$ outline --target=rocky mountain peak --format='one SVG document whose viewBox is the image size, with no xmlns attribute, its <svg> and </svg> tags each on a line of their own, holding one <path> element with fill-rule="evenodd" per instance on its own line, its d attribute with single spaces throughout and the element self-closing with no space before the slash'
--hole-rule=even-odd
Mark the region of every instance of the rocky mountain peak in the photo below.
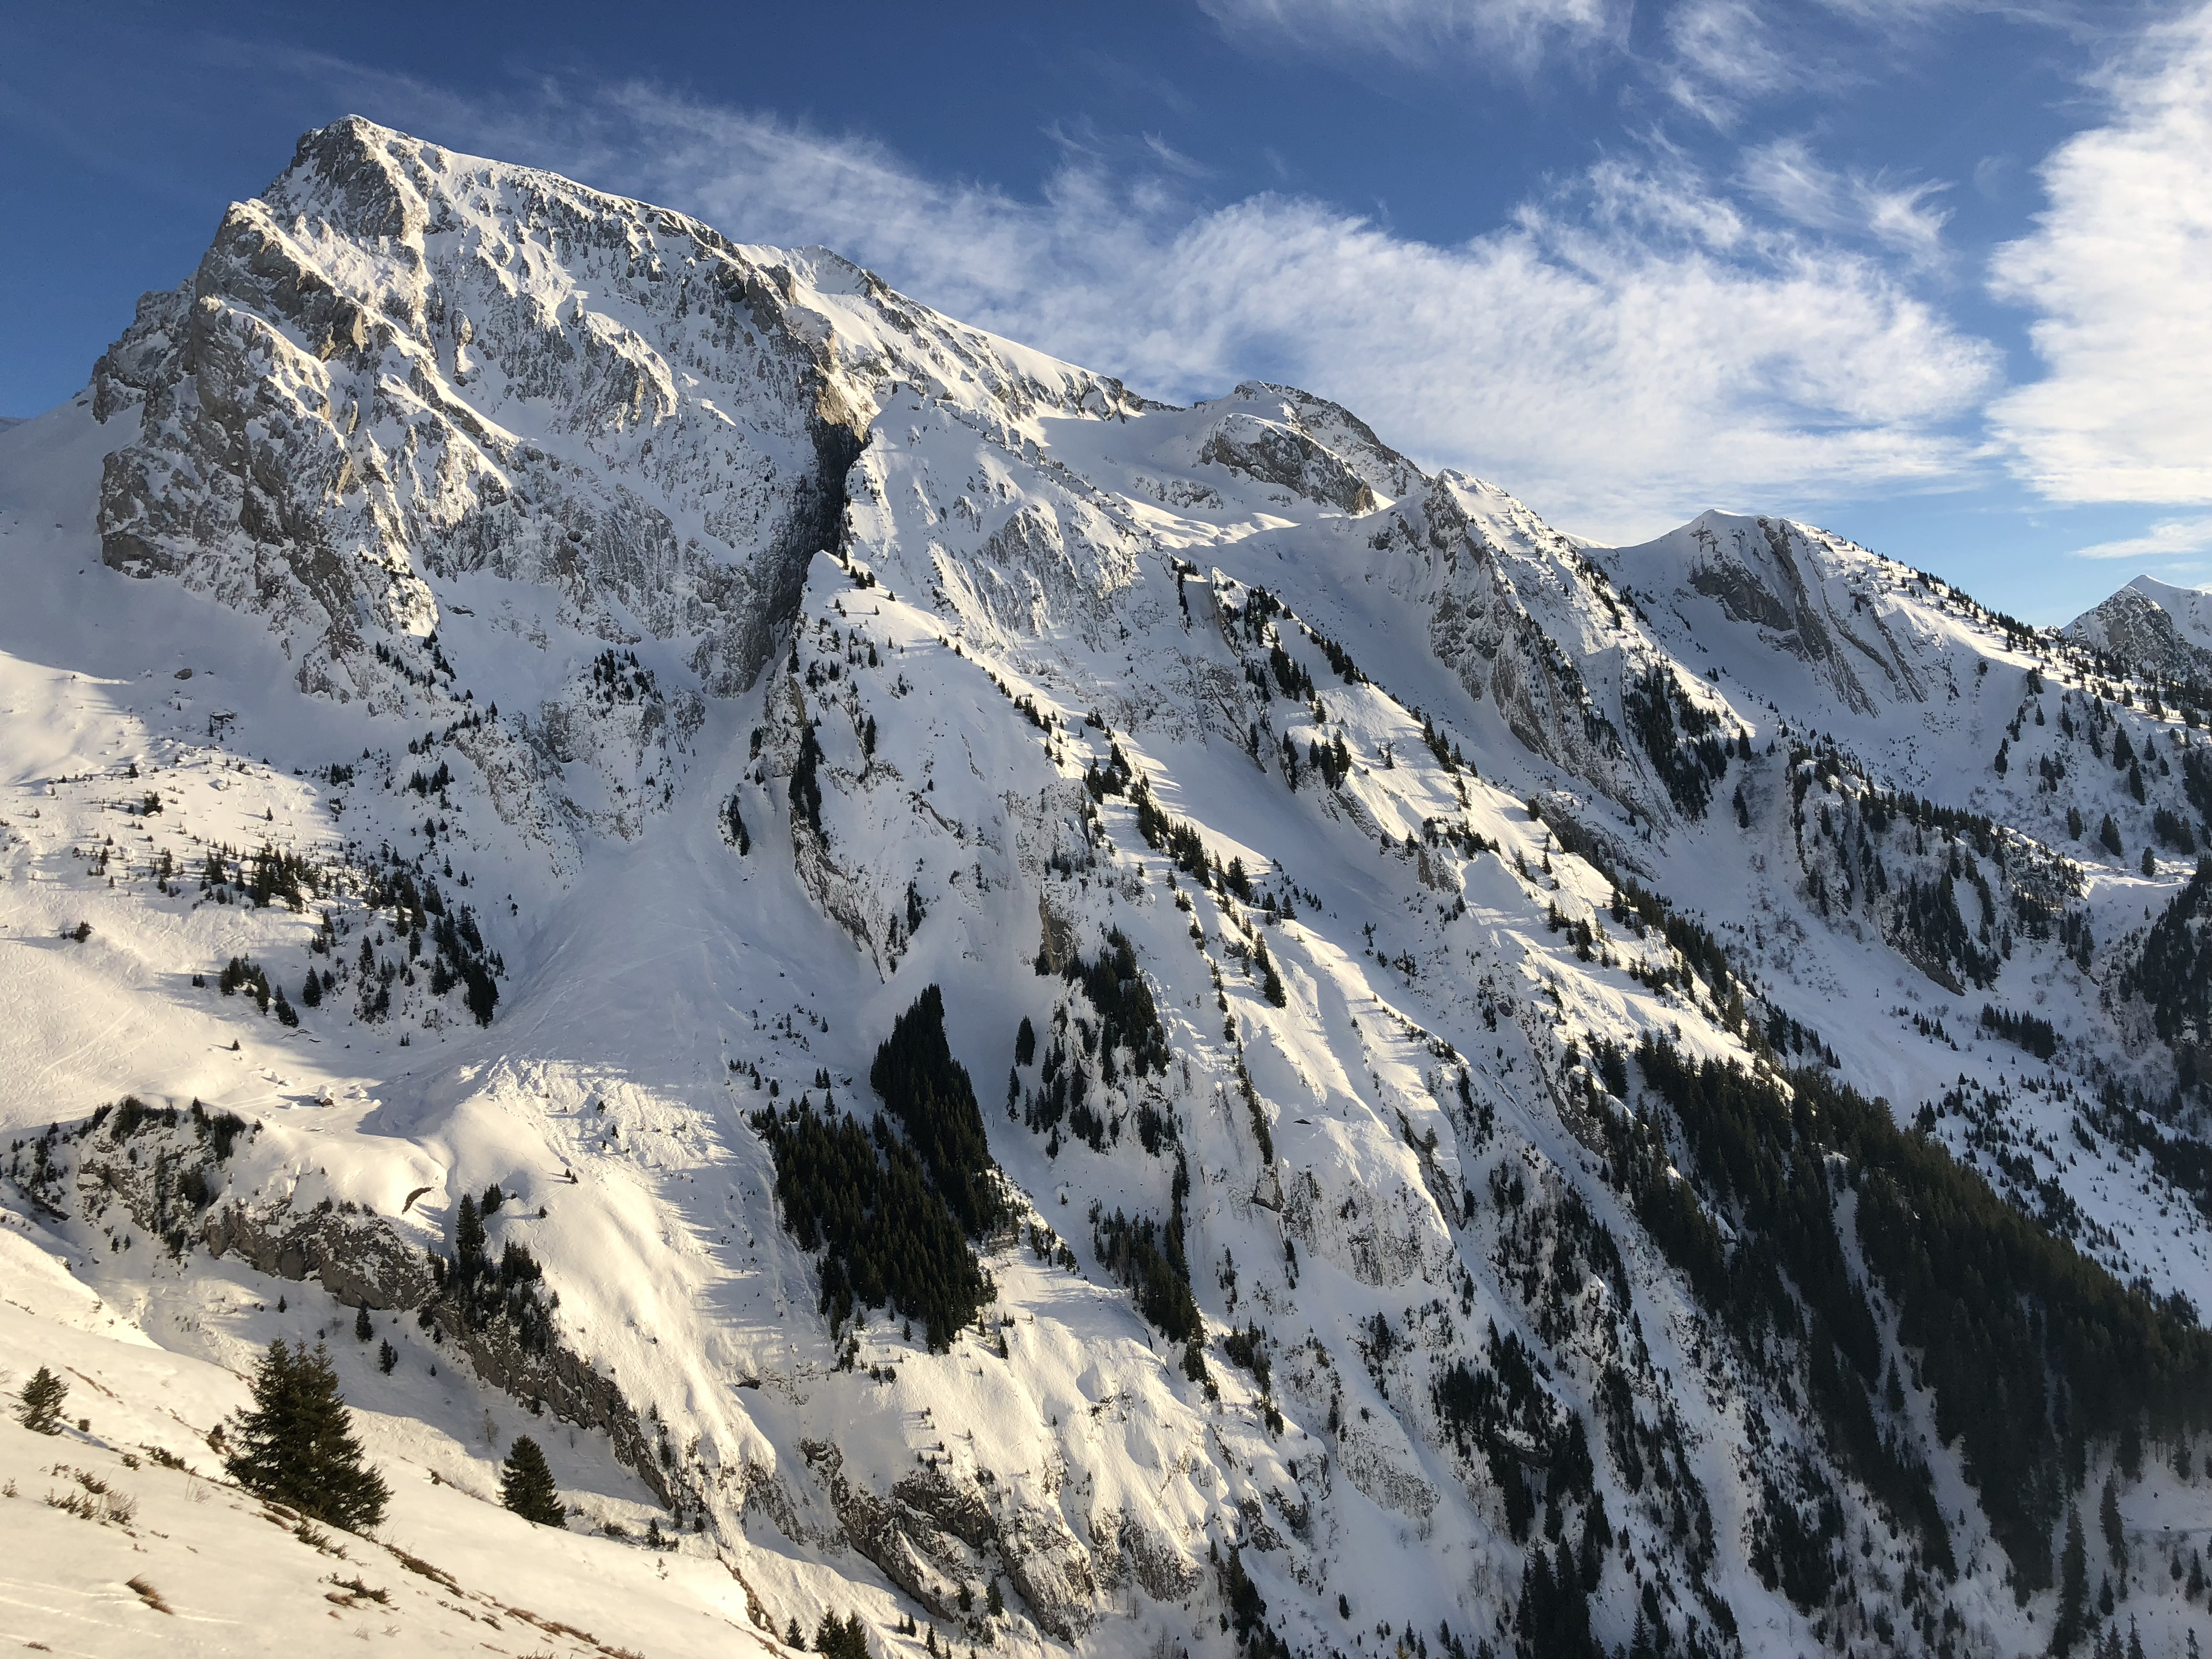
<svg viewBox="0 0 2212 1659">
<path fill-rule="evenodd" d="M 311 134 L 264 195 L 232 208 L 190 280 L 145 299 L 83 398 L 0 436 L 0 1368 L 99 1379 L 67 1455 L 0 1449 L 68 1499 L 9 1514 L 79 1596 L 61 1646 L 143 1649 L 148 1581 L 200 1589 L 214 1551 L 268 1567 L 270 1628 L 307 1648 L 346 1619 L 427 1651 L 477 1651 L 486 1621 L 580 1650 L 726 1653 L 732 1642 L 883 1654 L 1566 1656 L 1887 1652 L 1990 1659 L 2128 1617 L 2179 1643 L 2205 1594 L 2191 1571 L 2208 1472 L 2212 1125 L 2212 763 L 2203 677 L 2153 676 L 2117 630 L 2196 647 L 2193 600 L 2136 585 L 2069 635 L 2028 628 L 1936 578 L 1793 520 L 1712 512 L 1637 548 L 1589 545 L 1492 482 L 1420 469 L 1329 399 L 1258 380 L 1184 409 L 939 315 L 830 251 L 744 245 L 690 217 L 349 120 Z M 324 1538 L 215 1481 L 210 1436 L 271 1340 L 323 1344 L 394 1496 L 393 1543 Z M 504 1516 L 484 1504 L 516 1434 L 531 1437 L 562 1504 Z M 2115 1611 L 2091 1600 L 2078 1519 L 2095 1514 Z M 135 1532 L 108 1499 L 140 1488 L 175 1500 Z"/>
</svg>

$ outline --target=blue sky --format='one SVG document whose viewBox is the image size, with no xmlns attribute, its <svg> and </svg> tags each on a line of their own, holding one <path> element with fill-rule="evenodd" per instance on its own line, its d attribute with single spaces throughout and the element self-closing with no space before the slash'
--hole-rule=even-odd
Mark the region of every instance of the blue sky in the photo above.
<svg viewBox="0 0 2212 1659">
<path fill-rule="evenodd" d="M 699 213 L 740 240 L 832 245 L 920 299 L 1182 402 L 1256 376 L 1339 398 L 1415 458 L 1495 478 L 1564 529 L 1608 542 L 1640 540 L 1711 506 L 1802 516 L 1963 583 L 1988 602 L 2036 621 L 2063 620 L 2142 568 L 2185 584 L 2212 577 L 2212 5 L 1852 0 L 1194 0 L 1101 6 L 425 5 L 392 0 L 372 9 L 235 4 L 17 8 L 0 27 L 1 413 L 34 413 L 77 390 L 141 292 L 186 276 L 228 201 L 256 192 L 286 164 L 298 133 L 347 112 Z"/>
</svg>

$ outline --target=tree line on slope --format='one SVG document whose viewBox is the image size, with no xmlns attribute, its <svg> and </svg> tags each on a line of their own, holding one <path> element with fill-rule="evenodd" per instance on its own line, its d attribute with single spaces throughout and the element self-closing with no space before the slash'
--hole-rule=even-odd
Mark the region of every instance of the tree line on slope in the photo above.
<svg viewBox="0 0 2212 1659">
<path fill-rule="evenodd" d="M 2079 1489 L 2087 1443 L 2123 1436 L 2136 1424 L 2170 1437 L 2212 1420 L 2212 1340 L 2185 1309 L 2131 1289 L 2013 1209 L 1929 1138 L 1899 1129 L 1887 1108 L 1812 1069 L 1790 1073 L 1788 1088 L 1730 1063 L 1696 1062 L 1648 1036 L 1636 1055 L 1645 1083 L 1668 1105 L 1712 1202 L 1727 1212 L 1738 1239 L 1731 1251 L 1695 1193 L 1667 1172 L 1664 1151 L 1620 1119 L 1607 1123 L 1613 1161 L 1652 1238 L 1747 1346 L 1771 1329 L 1801 1344 L 1814 1401 L 1853 1473 L 1902 1520 L 1919 1528 L 1929 1565 L 1948 1571 L 1950 1549 L 1926 1469 L 1901 1432 L 1882 1426 L 1874 1401 L 1897 1397 L 1883 1382 L 1881 1336 L 1864 1291 L 1845 1264 L 1829 1156 L 1843 1155 L 1842 1176 L 1857 1189 L 1857 1243 L 1869 1273 L 1897 1310 L 1898 1334 L 1935 1396 L 1937 1433 L 1960 1446 L 1993 1529 L 2024 1589 L 2047 1587 L 2053 1578 L 2050 1541 L 2069 1491 Z"/>
<path fill-rule="evenodd" d="M 1119 1139 L 1125 1115 L 1113 1109 L 1116 1087 L 1130 1092 L 1149 1074 L 1165 1073 L 1170 1055 L 1157 1004 L 1138 964 L 1133 945 L 1118 928 L 1107 935 L 1104 949 L 1091 962 L 1073 954 L 1062 970 L 1066 980 L 1080 987 L 1097 1021 L 1069 1012 L 1075 1003 L 1065 997 L 1055 1007 L 1049 1029 L 1052 1035 L 1035 1088 L 1024 1091 L 1020 1072 L 1036 1060 L 1037 1034 L 1025 1016 L 1017 1034 L 1014 1066 L 1009 1075 L 1009 1115 L 1018 1117 L 1034 1133 L 1048 1134 L 1048 1156 L 1057 1157 L 1060 1147 L 1059 1125 L 1066 1120 L 1073 1135 L 1099 1152 Z M 1157 1155 L 1177 1136 L 1173 1115 L 1148 1097 L 1135 1103 L 1136 1127 L 1147 1155 Z M 1094 1078 L 1106 1108 L 1103 1113 L 1091 1103 Z M 1041 956 L 1040 973 L 1048 969 Z"/>
<path fill-rule="evenodd" d="M 1738 747 L 1747 760 L 1750 751 L 1749 732 L 1739 731 L 1734 745 L 1721 733 L 1719 719 L 1687 696 L 1672 669 L 1655 663 L 1644 674 L 1624 684 L 1621 692 L 1623 715 L 1677 811 L 1691 820 L 1704 817 L 1716 781 L 1725 775 L 1731 747 Z"/>
<path fill-rule="evenodd" d="M 2141 998 L 2149 1009 L 2156 1034 L 2173 1050 L 2183 1087 L 2201 1090 L 2209 1083 L 2203 1047 L 2212 1032 L 2212 858 L 2207 858 L 2148 929 L 2140 954 L 2121 976 L 2122 993 Z"/>
<path fill-rule="evenodd" d="M 860 1308 L 890 1307 L 899 1317 L 922 1324 L 929 1348 L 944 1351 L 994 1292 L 969 1241 L 997 1225 L 1006 1205 L 967 1073 L 951 1054 L 944 1027 L 942 993 L 933 984 L 898 1020 L 876 1054 L 870 1080 L 888 1109 L 865 1128 L 826 1092 L 818 1110 L 807 1096 L 780 1111 L 769 1105 L 750 1119 L 769 1146 L 776 1168 L 776 1194 L 787 1229 L 802 1250 L 822 1253 L 820 1309 L 836 1331 Z M 903 1139 L 889 1127 L 893 1118 L 905 1129 Z"/>
</svg>

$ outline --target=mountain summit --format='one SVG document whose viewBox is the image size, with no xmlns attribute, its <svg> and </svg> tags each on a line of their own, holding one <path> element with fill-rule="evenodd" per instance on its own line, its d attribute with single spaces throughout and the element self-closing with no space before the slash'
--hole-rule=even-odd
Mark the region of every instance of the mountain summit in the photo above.
<svg viewBox="0 0 2212 1659">
<path fill-rule="evenodd" d="M 2212 671 L 2212 592 L 2172 586 L 2145 574 L 2137 576 L 2100 605 L 2066 625 L 2067 637 L 2115 657 L 2133 671 L 2184 679 L 2201 679 Z"/>
<path fill-rule="evenodd" d="M 938 315 L 831 252 L 739 245 L 690 217 L 349 120 L 313 133 L 177 289 L 150 295 L 71 404 L 0 434 L 1 994 L 8 1372 L 77 1377 L 64 1437 L 0 1439 L 15 1486 L 19 1624 L 81 1651 L 143 1651 L 145 1620 L 190 1615 L 225 1653 L 398 1634 L 411 1650 L 1199 1655 L 1985 1654 L 2196 1639 L 2212 1410 L 2206 1052 L 2209 635 L 2162 595 L 2047 633 L 1813 526 L 1714 513 L 1636 549 L 1577 543 L 1492 483 L 1421 469 L 1328 399 L 1256 380 L 1186 409 Z M 334 1382 L 391 1498 L 374 1536 L 342 1535 L 226 1474 L 254 1366 Z"/>
</svg>

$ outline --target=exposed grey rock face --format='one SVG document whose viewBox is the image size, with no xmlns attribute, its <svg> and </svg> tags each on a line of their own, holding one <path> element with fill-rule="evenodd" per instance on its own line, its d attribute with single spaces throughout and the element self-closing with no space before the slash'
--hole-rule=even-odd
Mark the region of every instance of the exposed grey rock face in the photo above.
<svg viewBox="0 0 2212 1659">
<path fill-rule="evenodd" d="M 2181 680 L 2212 677 L 2212 653 L 2185 637 L 2174 616 L 2141 585 L 2130 583 L 2066 626 L 2065 634 L 2122 660 L 2140 672 Z"/>
<path fill-rule="evenodd" d="M 1761 644 L 1803 662 L 1815 686 L 1850 713 L 1866 716 L 1896 703 L 1924 703 L 1948 689 L 1929 680 L 1916 653 L 1893 635 L 1881 608 L 1873 604 L 1862 552 L 1840 539 L 1788 520 L 1706 514 L 1656 543 L 1604 554 L 1608 569 L 1640 594 L 1659 581 L 1675 581 L 1715 604 L 1726 621 L 1754 631 Z"/>
<path fill-rule="evenodd" d="M 1096 1617 L 1097 1585 L 1090 1553 L 1059 1516 L 1031 1505 L 987 1498 L 985 1489 L 959 1490 L 936 1468 L 924 1468 L 896 1480 L 886 1498 L 847 1473 L 843 1451 L 833 1443 L 807 1442 L 803 1449 L 809 1468 L 830 1498 L 847 1542 L 938 1617 L 966 1622 L 970 1635 L 990 1639 L 975 1589 L 1001 1565 L 1039 1628 L 1064 1640 L 1079 1639 Z M 958 1605 L 963 1586 L 969 1588 L 969 1607 Z M 1170 1569 L 1162 1582 L 1182 1582 Z"/>
<path fill-rule="evenodd" d="M 724 692 L 750 682 L 809 552 L 833 536 L 842 468 L 860 444 L 850 386 L 831 381 L 822 331 L 795 325 L 790 274 L 740 254 L 706 228 L 537 174 L 478 166 L 354 119 L 307 137 L 289 170 L 258 201 L 234 204 L 192 280 L 172 295 L 148 296 L 133 326 L 97 366 L 94 392 L 103 417 L 138 406 L 140 434 L 109 459 L 100 515 L 106 562 L 138 574 L 171 573 L 232 603 L 271 613 L 294 637 L 308 689 L 357 683 L 356 658 L 365 635 L 434 629 L 438 603 L 425 578 L 479 572 L 556 586 L 589 632 L 689 637 L 704 688 Z M 550 240 L 565 264 L 549 274 L 535 257 Z M 742 404 L 742 425 L 717 405 Z"/>
<path fill-rule="evenodd" d="M 538 646 L 530 715 L 510 736 L 538 752 L 507 769 L 539 775 L 536 810 L 632 834 L 658 731 L 622 752 L 580 756 L 628 799 L 601 811 L 551 774 L 580 758 L 568 731 L 578 685 L 545 648 L 549 633 L 624 646 L 646 637 L 679 645 L 694 681 L 667 694 L 729 696 L 753 683 L 795 607 L 810 559 L 844 535 L 845 482 L 883 388 L 903 380 L 1002 420 L 1040 409 L 1104 415 L 1140 406 L 1121 387 L 935 317 L 833 254 L 740 247 L 697 221 L 545 174 L 465 157 L 352 118 L 303 137 L 290 168 L 257 200 L 233 204 L 196 273 L 176 290 L 144 296 L 133 324 L 95 366 L 95 414 L 120 430 L 106 466 L 98 520 L 106 562 L 137 576 L 163 575 L 271 621 L 305 690 L 394 709 L 423 703 L 424 673 L 398 672 L 372 647 L 439 640 L 460 591 L 514 606 L 513 630 Z M 449 630 L 427 701 L 463 701 L 490 662 L 455 645 Z M 501 810 L 529 811 L 517 789 Z"/>
<path fill-rule="evenodd" d="M 1320 471 L 1328 477 L 1347 476 L 1369 488 L 1366 508 L 1345 507 L 1346 511 L 1370 510 L 1382 499 L 1396 499 L 1421 489 L 1427 478 L 1409 459 L 1382 441 L 1367 423 L 1337 404 L 1294 387 L 1264 382 L 1245 382 L 1234 388 L 1234 398 L 1277 403 L 1282 422 L 1304 440 L 1317 456 Z M 1332 500 L 1345 507 L 1343 499 L 1309 493 L 1312 499 Z"/>
<path fill-rule="evenodd" d="M 1352 515 L 1371 512 L 1379 504 L 1371 489 L 1340 459 L 1297 428 L 1262 422 L 1240 412 L 1225 416 L 1206 440 L 1200 452 L 1201 462 L 1229 467 L 1262 483 L 1278 484 L 1298 495 L 1334 506 Z"/>
<path fill-rule="evenodd" d="M 293 1283 L 315 1281 L 344 1306 L 412 1314 L 486 1383 L 562 1420 L 608 1434 L 611 1449 L 665 1506 L 697 1505 L 703 1471 L 661 1454 L 642 1419 L 616 1382 L 556 1335 L 526 1341 L 511 1319 L 473 1314 L 445 1290 L 447 1275 L 424 1249 L 404 1237 L 393 1219 L 351 1203 L 301 1204 L 292 1190 L 245 1188 L 230 1164 L 232 1146 L 259 1134 L 234 1118 L 224 1119 L 139 1107 L 134 1102 L 47 1136 L 26 1190 L 50 1218 L 97 1227 L 126 1218 L 181 1261 L 198 1248 Z"/>
<path fill-rule="evenodd" d="M 1620 612 L 1600 574 L 1565 540 L 1511 498 L 1475 480 L 1446 472 L 1399 503 L 1382 548 L 1398 556 L 1393 583 L 1428 606 L 1430 647 L 1472 698 L 1490 700 L 1510 732 L 1532 751 L 1645 813 L 1664 812 L 1664 795 L 1633 767 L 1618 727 L 1619 649 L 1613 639 L 1584 641 L 1590 619 Z M 1562 647 L 1562 639 L 1591 645 L 1580 657 Z M 1608 678 L 1593 685 L 1592 669 L 1602 669 Z"/>
</svg>

